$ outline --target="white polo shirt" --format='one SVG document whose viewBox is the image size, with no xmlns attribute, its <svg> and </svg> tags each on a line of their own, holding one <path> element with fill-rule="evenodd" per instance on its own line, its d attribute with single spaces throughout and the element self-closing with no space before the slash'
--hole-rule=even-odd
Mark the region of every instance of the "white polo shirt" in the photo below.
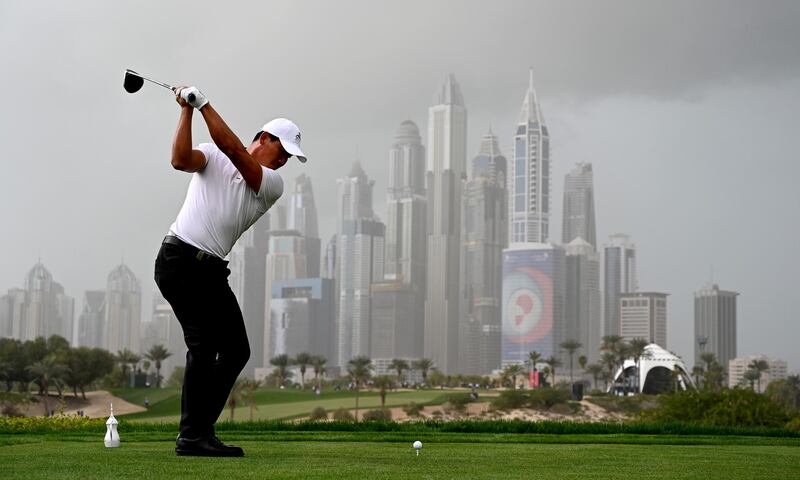
<svg viewBox="0 0 800 480">
<path fill-rule="evenodd" d="M 201 171 L 193 173 L 184 203 L 175 221 L 169 229 L 169 234 L 177 237 L 189 244 L 220 258 L 226 257 L 240 236 L 251 226 L 276 202 L 283 192 L 283 180 L 277 172 L 262 166 L 262 179 L 258 194 L 249 187 L 240 173 L 226 155 L 214 143 L 202 143 L 197 148 L 206 156 L 206 165 Z"/>
</svg>

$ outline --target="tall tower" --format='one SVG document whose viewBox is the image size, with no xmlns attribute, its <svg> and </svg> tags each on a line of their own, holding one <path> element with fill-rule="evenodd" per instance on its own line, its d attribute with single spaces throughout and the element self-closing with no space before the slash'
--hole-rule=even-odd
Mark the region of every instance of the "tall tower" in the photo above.
<svg viewBox="0 0 800 480">
<path fill-rule="evenodd" d="M 695 347 L 694 361 L 695 365 L 702 365 L 701 357 L 703 353 L 714 353 L 717 360 L 727 371 L 729 361 L 737 357 L 737 302 L 738 292 L 720 290 L 717 284 L 711 284 L 695 292 L 694 309 L 694 319 Z"/>
<path fill-rule="evenodd" d="M 596 238 L 595 213 L 592 164 L 579 163 L 565 176 L 562 236 L 562 242 L 566 245 L 576 238 L 580 237 L 595 248 L 597 247 Z"/>
<path fill-rule="evenodd" d="M 620 307 L 620 336 L 627 341 L 637 338 L 642 338 L 651 343 L 655 343 L 666 350 L 667 346 L 667 306 L 666 302 L 668 294 L 656 292 L 621 293 L 619 301 Z"/>
<path fill-rule="evenodd" d="M 370 284 L 383 279 L 385 225 L 374 215 L 372 204 L 372 191 L 375 181 L 369 180 L 359 162 L 355 162 L 349 176 L 339 180 L 338 220 L 336 252 L 337 286 L 339 294 L 337 328 L 338 341 L 337 350 L 337 365 L 344 366 L 354 356 L 369 355 L 370 325 Z"/>
<path fill-rule="evenodd" d="M 635 246 L 630 240 L 630 236 L 623 234 L 610 235 L 609 242 L 605 247 L 604 270 L 604 324 L 603 335 L 620 335 L 620 319 L 619 298 L 621 294 L 637 292 L 638 287 L 636 277 L 636 255 Z"/>
<path fill-rule="evenodd" d="M 428 227 L 428 261 L 426 286 L 427 292 L 425 308 L 424 355 L 432 360 L 437 368 L 444 373 L 456 373 L 458 360 L 459 310 L 459 286 L 460 280 L 459 261 L 461 246 L 461 212 L 462 184 L 466 177 L 466 146 L 467 114 L 460 87 L 454 76 L 450 73 L 434 96 L 434 105 L 429 108 L 427 161 Z"/>
<path fill-rule="evenodd" d="M 425 153 L 417 126 L 412 121 L 403 121 L 396 131 L 393 144 L 389 153 L 389 185 L 387 195 L 386 254 L 385 275 L 392 280 L 417 286 L 421 292 L 425 292 L 426 264 L 426 217 L 425 176 Z"/>
<path fill-rule="evenodd" d="M 582 345 L 580 353 L 586 355 L 592 363 L 599 360 L 599 351 L 601 344 L 602 321 L 601 302 L 599 279 L 600 267 L 599 256 L 593 245 L 578 236 L 566 245 L 566 271 L 565 322 L 565 339 L 578 341 Z"/>
<path fill-rule="evenodd" d="M 78 321 L 77 346 L 93 348 L 101 348 L 104 344 L 104 334 L 106 302 L 106 290 L 87 290 L 84 295 L 82 311 Z"/>
<path fill-rule="evenodd" d="M 288 230 L 296 230 L 306 239 L 308 276 L 315 278 L 320 276 L 320 260 L 321 242 L 319 237 L 317 211 L 310 177 L 302 173 L 295 180 L 294 187 L 288 198 L 287 226 Z"/>
<path fill-rule="evenodd" d="M 545 243 L 549 238 L 549 223 L 551 199 L 549 143 L 549 134 L 541 114 L 533 84 L 533 74 L 532 69 L 529 74 L 529 87 L 524 97 L 514 140 L 509 186 L 510 231 L 509 236 L 511 243 Z"/>
<path fill-rule="evenodd" d="M 507 247 L 508 217 L 506 182 L 507 168 L 506 159 L 500 151 L 496 137 L 490 130 L 482 139 L 479 153 L 472 161 L 472 177 L 465 185 L 463 194 L 462 257 L 463 301 L 459 345 L 460 358 L 459 371 L 466 374 L 488 374 L 500 367 L 502 271 L 502 250 Z"/>
<path fill-rule="evenodd" d="M 115 353 L 126 348 L 135 353 L 140 353 L 141 294 L 141 287 L 138 280 L 127 265 L 121 264 L 110 272 L 107 282 L 104 334 L 104 348 L 109 351 Z"/>
</svg>

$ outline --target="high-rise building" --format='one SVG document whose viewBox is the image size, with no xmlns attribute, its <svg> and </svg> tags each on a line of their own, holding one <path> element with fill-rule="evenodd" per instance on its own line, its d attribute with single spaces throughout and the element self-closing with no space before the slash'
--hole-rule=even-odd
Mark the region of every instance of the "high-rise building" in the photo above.
<svg viewBox="0 0 800 480">
<path fill-rule="evenodd" d="M 427 214 L 428 236 L 424 347 L 424 356 L 433 360 L 434 365 L 443 373 L 455 373 L 458 369 L 458 342 L 460 319 L 460 293 L 461 217 L 462 182 L 466 179 L 466 149 L 467 113 L 460 87 L 454 76 L 450 73 L 434 96 L 434 105 L 429 108 L 428 125 L 427 170 L 426 178 L 427 190 Z"/>
<path fill-rule="evenodd" d="M 403 121 L 395 133 L 394 142 L 389 153 L 389 183 L 387 196 L 386 252 L 385 274 L 398 281 L 417 285 L 424 294 L 425 290 L 427 249 L 425 179 L 425 150 L 422 144 L 417 126 L 411 121 Z M 419 301 L 424 302 L 424 298 Z"/>
<path fill-rule="evenodd" d="M 650 343 L 655 343 L 663 348 L 667 349 L 667 306 L 666 302 L 668 294 L 655 292 L 621 293 L 619 297 L 620 321 L 620 336 L 627 341 L 637 338 L 645 339 Z"/>
<path fill-rule="evenodd" d="M 121 264 L 112 270 L 108 277 L 107 281 L 103 348 L 113 353 L 126 349 L 138 354 L 140 353 L 141 295 L 141 286 L 134 274 L 127 265 Z"/>
<path fill-rule="evenodd" d="M 599 256 L 593 246 L 578 236 L 566 245 L 566 289 L 564 322 L 565 326 L 564 336 L 566 340 L 575 340 L 581 343 L 580 354 L 585 354 L 591 363 L 599 360 L 600 355 L 602 324 L 601 299 L 599 280 L 600 269 Z"/>
<path fill-rule="evenodd" d="M 270 230 L 268 242 L 268 251 L 266 258 L 265 288 L 267 292 L 273 292 L 273 285 L 279 281 L 308 277 L 306 237 L 301 236 L 299 232 L 292 230 Z M 266 295 L 263 305 L 265 324 L 263 331 L 263 350 L 261 366 L 266 367 L 270 365 L 269 360 L 276 355 L 270 350 L 270 346 L 274 343 L 270 337 L 272 332 L 269 326 L 272 308 L 271 303 L 272 299 L 271 295 Z"/>
<path fill-rule="evenodd" d="M 565 253 L 562 247 L 554 244 L 514 243 L 503 252 L 502 328 L 502 367 L 513 364 L 525 364 L 531 351 L 536 351 L 546 358 L 553 356 L 565 358 L 559 348 L 560 343 L 564 341 L 565 261 Z"/>
<path fill-rule="evenodd" d="M 22 338 L 22 334 L 26 319 L 25 308 L 26 293 L 24 289 L 13 288 L 8 290 L 8 293 L 0 297 L 0 337 L 7 337 L 19 339 Z"/>
<path fill-rule="evenodd" d="M 54 282 L 55 305 L 56 309 L 55 321 L 49 330 L 48 335 L 57 335 L 67 340 L 69 343 L 74 345 L 75 340 L 73 334 L 74 326 L 75 304 L 74 299 L 64 293 L 63 286 L 57 282 Z"/>
<path fill-rule="evenodd" d="M 506 178 L 507 170 L 506 159 L 501 153 L 497 143 L 497 137 L 490 131 L 482 139 L 479 153 L 472 161 L 472 176 L 464 186 L 462 208 L 462 254 L 463 304 L 461 310 L 463 314 L 460 330 L 459 347 L 459 372 L 466 374 L 488 374 L 500 367 L 501 309 L 502 281 L 502 252 L 508 245 L 508 230 Z"/>
<path fill-rule="evenodd" d="M 25 308 L 26 316 L 20 339 L 24 341 L 34 339 L 38 337 L 48 337 L 56 319 L 55 284 L 51 274 L 40 261 L 27 274 L 25 283 L 26 299 L 26 304 Z"/>
<path fill-rule="evenodd" d="M 266 291 L 266 262 L 270 232 L 270 216 L 264 215 L 249 229 L 240 237 L 229 254 L 229 268 L 231 272 L 229 279 L 229 283 L 239 303 L 250 341 L 251 356 L 243 370 L 244 376 L 253 377 L 255 368 L 262 366 L 263 352 L 263 344 L 261 340 L 264 336 Z"/>
<path fill-rule="evenodd" d="M 694 361 L 695 365 L 703 364 L 701 357 L 703 353 L 713 353 L 722 367 L 727 368 L 729 361 L 737 356 L 737 298 L 738 292 L 720 290 L 717 284 L 711 284 L 695 292 L 694 307 L 694 332 L 695 336 Z"/>
<path fill-rule="evenodd" d="M 609 243 L 605 246 L 604 265 L 604 324 L 603 335 L 620 335 L 620 323 L 619 298 L 621 294 L 636 292 L 638 288 L 636 277 L 636 253 L 634 244 L 630 240 L 630 236 L 623 234 L 610 235 Z"/>
<path fill-rule="evenodd" d="M 374 214 L 372 200 L 374 181 L 369 179 L 357 160 L 347 177 L 338 180 L 338 216 L 336 250 L 336 287 L 338 294 L 337 336 L 338 336 L 336 365 L 344 367 L 352 357 L 360 355 L 369 355 L 370 299 L 370 283 L 382 280 L 384 275 L 384 254 L 385 226 Z"/>
<path fill-rule="evenodd" d="M 371 301 L 370 356 L 373 360 L 378 359 L 409 358 L 420 358 L 423 353 L 424 307 L 420 300 L 422 293 L 418 286 L 406 282 L 386 281 L 371 284 Z"/>
<path fill-rule="evenodd" d="M 753 388 L 761 393 L 765 392 L 769 384 L 773 381 L 787 378 L 787 361 L 778 359 L 772 359 L 764 355 L 750 355 L 752 356 L 731 358 L 726 365 L 728 369 L 728 384 L 729 388 L 746 385 L 749 386 L 749 382 L 744 377 L 745 372 L 751 369 L 752 362 L 761 360 L 766 362 L 768 366 L 768 370 L 761 373 L 760 381 L 754 381 Z M 760 391 L 758 389 L 760 384 Z"/>
<path fill-rule="evenodd" d="M 336 246 L 337 242 L 337 234 L 331 235 L 331 237 L 326 246 L 322 272 L 322 278 L 336 279 L 337 265 L 336 261 L 337 257 L 337 250 Z"/>
<path fill-rule="evenodd" d="M 533 84 L 533 75 L 532 70 L 529 75 L 529 85 L 524 97 L 517 127 L 514 137 L 513 160 L 510 167 L 509 192 L 509 216 L 510 228 L 509 239 L 511 243 L 546 243 L 549 238 L 549 223 L 551 204 L 549 134 L 541 113 Z"/>
<path fill-rule="evenodd" d="M 287 229 L 298 231 L 305 239 L 308 277 L 320 277 L 320 260 L 321 242 L 319 237 L 317 213 L 310 176 L 301 173 L 295 180 L 293 191 L 289 193 L 287 219 Z"/>
<path fill-rule="evenodd" d="M 595 248 L 597 247 L 596 238 L 595 213 L 592 164 L 578 163 L 565 177 L 563 212 L 562 242 L 566 245 L 576 238 L 580 237 Z"/>
<path fill-rule="evenodd" d="M 272 299 L 270 303 L 270 342 L 269 349 L 274 356 L 284 354 L 292 357 L 300 353 L 308 353 L 326 358 L 330 364 L 333 360 L 335 340 L 335 321 L 333 280 L 318 278 L 299 278 L 295 279 L 275 281 L 272 285 Z"/>
<path fill-rule="evenodd" d="M 87 290 L 84 295 L 82 310 L 78 322 L 78 332 L 76 342 L 79 347 L 100 348 L 104 347 L 105 337 L 104 333 L 106 312 L 106 290 Z"/>
</svg>

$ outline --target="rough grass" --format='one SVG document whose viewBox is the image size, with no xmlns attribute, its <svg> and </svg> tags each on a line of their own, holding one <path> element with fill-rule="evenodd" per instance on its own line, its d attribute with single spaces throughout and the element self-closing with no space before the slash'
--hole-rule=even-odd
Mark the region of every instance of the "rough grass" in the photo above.
<svg viewBox="0 0 800 480">
<path fill-rule="evenodd" d="M 170 479 L 179 478 L 259 478 L 349 479 L 361 478 L 403 480 L 407 479 L 476 478 L 529 479 L 591 478 L 678 479 L 698 478 L 731 480 L 759 478 L 796 478 L 800 464 L 800 448 L 783 446 L 727 445 L 723 446 L 571 444 L 495 443 L 453 443 L 419 436 L 423 443 L 422 455 L 416 456 L 410 442 L 294 441 L 257 441 L 247 438 L 236 442 L 246 450 L 246 457 L 237 459 L 216 459 L 175 457 L 173 441 L 125 442 L 117 449 L 104 449 L 101 436 L 78 441 L 48 441 L 0 446 L 0 461 L 3 479 L 60 478 Z"/>
</svg>

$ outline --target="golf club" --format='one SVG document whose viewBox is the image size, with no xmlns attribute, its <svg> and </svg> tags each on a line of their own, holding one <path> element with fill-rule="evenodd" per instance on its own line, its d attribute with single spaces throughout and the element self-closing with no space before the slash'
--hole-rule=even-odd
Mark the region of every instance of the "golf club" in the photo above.
<svg viewBox="0 0 800 480">
<path fill-rule="evenodd" d="M 175 92 L 175 87 L 143 76 L 135 71 L 126 68 L 123 86 L 128 93 L 137 93 L 142 87 L 145 80 L 168 89 Z M 189 94 L 187 100 L 191 102 L 194 101 L 194 94 Z"/>
</svg>

